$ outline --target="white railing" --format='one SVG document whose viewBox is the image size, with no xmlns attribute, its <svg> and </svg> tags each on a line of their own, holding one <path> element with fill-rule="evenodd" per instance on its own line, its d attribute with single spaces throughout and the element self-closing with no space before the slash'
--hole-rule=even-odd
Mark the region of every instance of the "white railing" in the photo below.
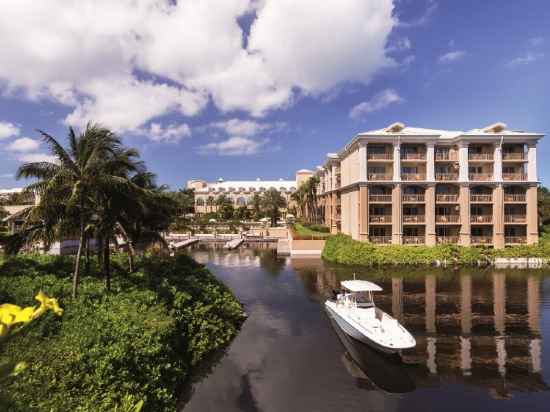
<svg viewBox="0 0 550 412">
<path fill-rule="evenodd" d="M 390 194 L 371 194 L 373 195 L 369 195 L 369 201 L 372 202 L 392 202 L 392 195 Z"/>
<path fill-rule="evenodd" d="M 425 237 L 423 236 L 403 236 L 403 244 L 414 245 L 420 245 L 425 243 Z"/>
<path fill-rule="evenodd" d="M 392 221 L 392 216 L 390 215 L 370 215 L 369 218 L 369 222 L 372 223 L 391 223 Z"/>
<path fill-rule="evenodd" d="M 405 202 L 424 202 L 425 198 L 424 194 L 403 194 L 402 197 L 402 201 Z"/>
<path fill-rule="evenodd" d="M 437 194 L 436 197 L 436 202 L 458 202 L 458 198 L 459 198 L 458 194 Z"/>
<path fill-rule="evenodd" d="M 391 244 L 392 242 L 392 236 L 369 236 L 369 240 L 371 243 L 380 244 Z"/>
<path fill-rule="evenodd" d="M 451 214 L 447 215 L 436 215 L 435 219 L 437 224 L 438 223 L 459 223 L 460 221 L 460 215 L 456 214 Z"/>
<path fill-rule="evenodd" d="M 424 223 L 425 221 L 425 215 L 403 215 L 403 223 Z"/>
<path fill-rule="evenodd" d="M 470 197 L 470 201 L 473 202 L 492 202 L 492 195 L 490 194 L 471 194 Z"/>
</svg>

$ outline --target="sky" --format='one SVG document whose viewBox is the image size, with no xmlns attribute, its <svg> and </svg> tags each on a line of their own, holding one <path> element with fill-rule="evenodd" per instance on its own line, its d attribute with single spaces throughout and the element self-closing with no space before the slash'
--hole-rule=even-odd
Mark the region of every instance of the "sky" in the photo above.
<svg viewBox="0 0 550 412">
<path fill-rule="evenodd" d="M 127 145 L 137 148 L 159 182 L 177 190 L 190 179 L 293 179 L 296 170 L 323 164 L 326 153 L 338 151 L 357 133 L 383 127 L 397 121 L 416 127 L 457 130 L 480 128 L 499 121 L 513 129 L 547 134 L 550 129 L 550 23 L 550 8 L 547 0 L 322 0 L 56 0 L 1 0 L 0 5 L 0 189 L 24 186 L 25 182 L 14 179 L 18 167 L 26 162 L 52 160 L 36 129 L 44 130 L 64 143 L 70 126 L 80 130 L 89 122 L 99 123 L 118 133 Z M 546 137 L 538 146 L 539 176 L 543 184 L 550 185 L 550 143 Z"/>
</svg>

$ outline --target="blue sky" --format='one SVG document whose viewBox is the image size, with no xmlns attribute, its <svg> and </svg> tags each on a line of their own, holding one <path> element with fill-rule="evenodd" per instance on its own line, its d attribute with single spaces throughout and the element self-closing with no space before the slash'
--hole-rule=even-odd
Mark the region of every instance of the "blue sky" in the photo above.
<svg viewBox="0 0 550 412">
<path fill-rule="evenodd" d="M 357 132 L 379 128 L 396 121 L 419 127 L 466 130 L 502 121 L 513 129 L 547 133 L 550 129 L 550 24 L 550 9 L 546 0 L 503 1 L 383 0 L 326 0 L 321 4 L 312 0 L 194 0 L 175 2 L 166 0 L 50 2 L 47 6 L 28 0 L 14 0 L 0 4 L 0 189 L 23 185 L 12 178 L 20 163 L 49 158 L 34 129 L 42 129 L 64 140 L 69 124 L 79 128 L 88 121 L 100 122 L 121 134 L 127 144 L 136 147 L 161 182 L 180 189 L 188 179 L 291 178 L 297 169 L 319 165 L 327 152 L 337 151 Z M 550 184 L 550 167 L 545 160 L 550 153 L 550 144 L 545 138 L 539 146 L 539 174 L 544 184 Z"/>
</svg>

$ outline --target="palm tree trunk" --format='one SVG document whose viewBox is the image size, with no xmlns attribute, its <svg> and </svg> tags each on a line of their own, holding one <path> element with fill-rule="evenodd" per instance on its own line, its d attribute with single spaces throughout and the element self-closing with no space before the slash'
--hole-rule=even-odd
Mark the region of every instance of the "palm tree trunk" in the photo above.
<svg viewBox="0 0 550 412">
<path fill-rule="evenodd" d="M 109 241 L 107 238 L 104 245 L 103 254 L 103 270 L 105 278 L 106 284 L 106 288 L 109 292 L 111 288 L 111 283 L 110 262 L 110 256 Z"/>
<path fill-rule="evenodd" d="M 134 262 L 135 250 L 133 244 L 133 242 L 128 239 L 127 241 L 128 245 L 128 256 L 129 272 L 132 273 L 134 272 Z"/>
<path fill-rule="evenodd" d="M 86 236 L 85 239 L 85 271 L 86 275 L 89 275 L 90 271 L 90 250 L 89 246 L 90 240 L 88 236 Z"/>
<path fill-rule="evenodd" d="M 85 239 L 85 225 L 83 211 L 83 202 L 81 197 L 80 223 L 80 231 L 79 244 L 77 253 L 73 278 L 72 295 L 73 299 L 76 299 L 78 290 L 80 274 L 80 264 L 83 246 Z"/>
</svg>

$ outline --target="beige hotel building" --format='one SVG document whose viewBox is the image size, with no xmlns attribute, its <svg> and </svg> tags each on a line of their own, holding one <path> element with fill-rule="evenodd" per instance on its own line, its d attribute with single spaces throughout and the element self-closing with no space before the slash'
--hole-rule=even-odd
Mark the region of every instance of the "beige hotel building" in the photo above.
<svg viewBox="0 0 550 412">
<path fill-rule="evenodd" d="M 536 243 L 538 239 L 536 146 L 542 134 L 508 130 L 504 124 L 499 123 L 465 132 L 415 128 L 396 123 L 384 129 L 357 134 L 338 154 L 329 154 L 324 165 L 317 168 L 319 201 L 325 224 L 331 228 L 331 232 L 349 234 L 353 239 L 382 244 L 434 245 L 444 243 L 454 243 L 464 245 L 484 245 L 502 248 L 508 245 Z"/>
</svg>

